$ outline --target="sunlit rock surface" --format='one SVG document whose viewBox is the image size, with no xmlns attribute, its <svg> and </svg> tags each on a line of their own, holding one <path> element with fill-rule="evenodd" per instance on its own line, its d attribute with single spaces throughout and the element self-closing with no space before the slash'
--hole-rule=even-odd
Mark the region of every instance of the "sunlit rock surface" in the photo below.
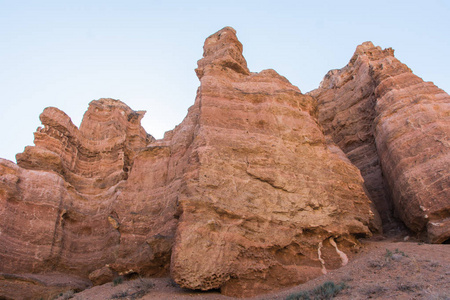
<svg viewBox="0 0 450 300">
<path fill-rule="evenodd" d="M 338 268 L 343 262 L 333 243 L 342 251 L 349 253 L 356 244 L 354 236 L 370 236 L 369 223 L 373 215 L 363 188 L 363 182 L 358 169 L 349 162 L 338 148 L 328 144 L 316 119 L 316 102 L 312 97 L 301 94 L 300 90 L 272 69 L 251 74 L 242 55 L 242 47 L 232 28 L 225 28 L 206 39 L 203 58 L 198 63 L 197 74 L 201 82 L 195 103 L 188 113 L 188 119 L 196 117 L 191 146 L 192 150 L 190 164 L 192 169 L 178 200 L 181 215 L 177 230 L 171 263 L 171 273 L 175 281 L 183 287 L 205 290 L 219 288 L 227 295 L 248 296 L 303 282 L 320 275 L 327 269 Z"/>
<path fill-rule="evenodd" d="M 414 232 L 425 234 L 430 242 L 441 243 L 450 238 L 450 96 L 430 82 L 426 82 L 412 73 L 410 69 L 394 57 L 394 52 L 391 48 L 383 50 L 369 42 L 359 45 L 347 66 L 339 70 L 332 70 L 325 77 L 319 88 L 309 93 L 318 100 L 319 114 L 319 122 L 323 125 L 325 133 L 331 135 L 334 140 L 361 171 L 369 194 L 386 223 L 392 216 L 392 205 L 395 214 Z"/>
<path fill-rule="evenodd" d="M 0 297 L 20 298 L 26 294 L 38 299 L 60 291 L 59 287 L 79 289 L 109 281 L 118 276 L 170 276 L 182 287 L 201 290 L 220 289 L 223 294 L 240 297 L 256 295 L 304 282 L 346 264 L 359 247 L 358 239 L 380 230 L 380 219 L 369 198 L 373 200 L 384 221 L 389 221 L 393 207 L 408 227 L 417 232 L 425 232 L 432 242 L 443 242 L 449 238 L 449 96 L 430 83 L 425 83 L 394 58 L 392 49 L 383 50 L 368 43 L 359 46 L 348 66 L 341 70 L 330 72 L 318 89 L 306 95 L 272 69 L 253 74 L 248 68 L 234 29 L 226 27 L 205 40 L 203 57 L 195 70 L 200 82 L 196 99 L 183 122 L 157 141 L 140 126 L 144 111 L 134 111 L 120 100 L 102 99 L 91 102 L 79 129 L 65 113 L 55 108 L 46 108 L 41 115 L 42 126 L 35 134 L 35 144 L 17 155 L 17 164 L 0 158 Z"/>
<path fill-rule="evenodd" d="M 169 158 L 169 151 L 148 146 L 154 139 L 139 125 L 144 112 L 136 112 L 120 101 L 109 99 L 101 99 L 91 102 L 79 130 L 66 114 L 55 108 L 46 108 L 40 117 L 44 126 L 35 133 L 35 146 L 26 148 L 24 152 L 17 155 L 18 166 L 6 160 L 0 160 L 1 179 L 0 184 L 0 218 L 2 242 L 0 246 L 0 271 L 5 273 L 58 271 L 84 276 L 106 266 L 118 274 L 138 273 L 144 275 L 167 275 L 176 222 L 175 216 L 177 187 L 171 192 L 171 183 L 167 176 L 167 162 Z"/>
</svg>

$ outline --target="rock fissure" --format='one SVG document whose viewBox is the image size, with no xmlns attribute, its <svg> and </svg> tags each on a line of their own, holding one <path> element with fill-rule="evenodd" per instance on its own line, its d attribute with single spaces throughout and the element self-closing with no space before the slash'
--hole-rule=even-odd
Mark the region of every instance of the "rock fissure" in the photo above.
<svg viewBox="0 0 450 300">
<path fill-rule="evenodd" d="M 411 230 L 425 234 L 432 241 L 436 240 L 435 234 L 427 233 L 425 215 L 415 208 L 421 203 L 426 203 L 431 196 L 435 202 L 434 210 L 440 211 L 441 207 L 449 207 L 449 198 L 442 186 L 432 189 L 424 188 L 421 183 L 413 187 L 411 182 L 436 182 L 436 175 L 433 170 L 437 164 L 446 165 L 450 164 L 443 156 L 445 143 L 440 143 L 435 137 L 448 136 L 450 125 L 447 115 L 450 97 L 431 83 L 424 82 L 394 57 L 392 48 L 383 50 L 370 43 L 365 43 L 358 48 L 349 64 L 341 70 L 336 70 L 327 74 L 320 88 L 310 93 L 319 100 L 319 117 L 327 133 L 331 134 L 353 163 L 360 168 L 370 195 L 382 217 L 384 224 L 388 226 L 394 215 L 400 218 Z M 361 154 L 356 155 L 354 146 L 351 146 L 352 136 L 365 130 L 355 123 L 342 129 L 335 126 L 336 121 L 349 116 L 355 109 L 340 104 L 345 103 L 363 103 L 364 97 L 354 93 L 349 93 L 349 86 L 353 91 L 355 87 L 370 87 L 369 91 L 374 95 L 375 106 L 368 108 L 368 112 L 372 117 L 366 121 L 373 126 L 368 134 L 373 137 L 376 150 L 367 157 L 375 155 L 380 163 L 375 173 L 370 161 L 364 160 L 364 153 L 370 153 L 364 148 L 360 149 Z M 414 147 L 418 151 L 411 151 Z"/>
<path fill-rule="evenodd" d="M 263 178 L 257 175 L 256 175 L 250 171 L 249 172 L 249 168 L 247 168 L 246 173 L 252 178 L 268 184 L 274 188 L 281 191 L 289 193 L 294 193 L 293 191 L 287 190 L 284 186 L 278 185 L 277 186 L 271 178 Z"/>
</svg>

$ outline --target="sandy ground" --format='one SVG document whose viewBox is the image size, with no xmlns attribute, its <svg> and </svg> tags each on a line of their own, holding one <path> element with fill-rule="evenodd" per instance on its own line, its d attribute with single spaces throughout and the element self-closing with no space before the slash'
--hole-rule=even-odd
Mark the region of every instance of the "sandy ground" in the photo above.
<svg viewBox="0 0 450 300">
<path fill-rule="evenodd" d="M 345 283 L 346 288 L 337 295 L 335 299 L 450 299 L 450 245 L 436 245 L 426 244 L 410 239 L 405 242 L 403 237 L 386 239 L 382 238 L 361 241 L 366 246 L 344 267 L 331 271 L 327 274 L 301 285 L 289 289 L 281 290 L 271 294 L 261 295 L 252 299 L 256 300 L 271 299 L 285 299 L 291 295 L 304 291 L 311 290 L 327 281 L 331 281 L 337 284 Z M 111 283 L 94 287 L 79 293 L 68 293 L 57 299 L 74 299 L 78 300 L 99 299 L 235 299 L 221 295 L 219 291 L 203 292 L 186 290 L 179 287 L 169 278 L 146 278 L 126 281 L 115 286 Z"/>
</svg>

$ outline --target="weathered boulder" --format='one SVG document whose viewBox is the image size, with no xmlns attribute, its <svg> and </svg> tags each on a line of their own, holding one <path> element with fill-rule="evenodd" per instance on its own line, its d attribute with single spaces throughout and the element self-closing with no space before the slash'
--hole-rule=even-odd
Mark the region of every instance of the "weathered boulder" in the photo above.
<svg viewBox="0 0 450 300">
<path fill-rule="evenodd" d="M 190 109 L 187 119 L 195 118 L 195 127 L 192 138 L 189 163 L 192 171 L 186 173 L 185 184 L 179 195 L 180 221 L 177 228 L 171 263 L 171 273 L 174 280 L 183 287 L 204 290 L 220 288 L 223 294 L 235 296 L 249 296 L 306 281 L 320 275 L 327 269 L 337 268 L 347 262 L 347 256 L 357 244 L 355 236 L 370 236 L 369 225 L 373 214 L 363 188 L 363 181 L 357 168 L 350 163 L 336 146 L 328 144 L 316 119 L 316 103 L 312 97 L 301 94 L 300 90 L 271 69 L 251 74 L 242 55 L 242 46 L 232 28 L 225 28 L 206 39 L 203 58 L 198 63 L 197 74 L 201 83 L 194 106 Z"/>
<path fill-rule="evenodd" d="M 395 58 L 392 49 L 382 49 L 367 41 L 358 47 L 348 65 L 342 69 L 330 71 L 325 77 L 319 88 L 309 93 L 318 100 L 319 120 L 324 129 L 343 150 L 354 164 L 361 170 L 370 196 L 376 205 L 384 221 L 389 221 L 393 204 L 397 216 L 413 231 L 426 234 L 430 242 L 441 243 L 450 238 L 450 137 L 450 96 L 430 82 L 426 82 L 412 73 L 410 69 Z"/>
<path fill-rule="evenodd" d="M 109 266 L 105 266 L 101 268 L 94 271 L 90 273 L 88 277 L 91 282 L 95 285 L 101 285 L 105 283 L 113 281 L 115 275 L 114 273 Z"/>
</svg>

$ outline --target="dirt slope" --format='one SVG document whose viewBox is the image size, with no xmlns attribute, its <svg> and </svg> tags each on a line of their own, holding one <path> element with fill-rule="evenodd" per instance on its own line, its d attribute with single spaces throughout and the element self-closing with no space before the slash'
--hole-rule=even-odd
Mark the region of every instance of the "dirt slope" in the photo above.
<svg viewBox="0 0 450 300">
<path fill-rule="evenodd" d="M 274 293 L 252 298 L 253 300 L 284 299 L 301 291 L 311 290 L 327 281 L 338 283 L 344 282 L 347 288 L 340 292 L 335 299 L 450 299 L 450 245 L 444 244 L 439 245 L 425 244 L 412 238 L 403 236 L 394 238 L 385 239 L 380 237 L 361 241 L 366 245 L 348 265 L 301 285 Z M 136 279 L 124 282 L 115 286 L 111 283 L 104 284 L 72 295 L 73 299 L 188 299 L 236 299 L 220 295 L 219 291 L 207 292 L 200 292 L 181 289 L 168 278 L 159 278 L 155 279 Z"/>
</svg>

